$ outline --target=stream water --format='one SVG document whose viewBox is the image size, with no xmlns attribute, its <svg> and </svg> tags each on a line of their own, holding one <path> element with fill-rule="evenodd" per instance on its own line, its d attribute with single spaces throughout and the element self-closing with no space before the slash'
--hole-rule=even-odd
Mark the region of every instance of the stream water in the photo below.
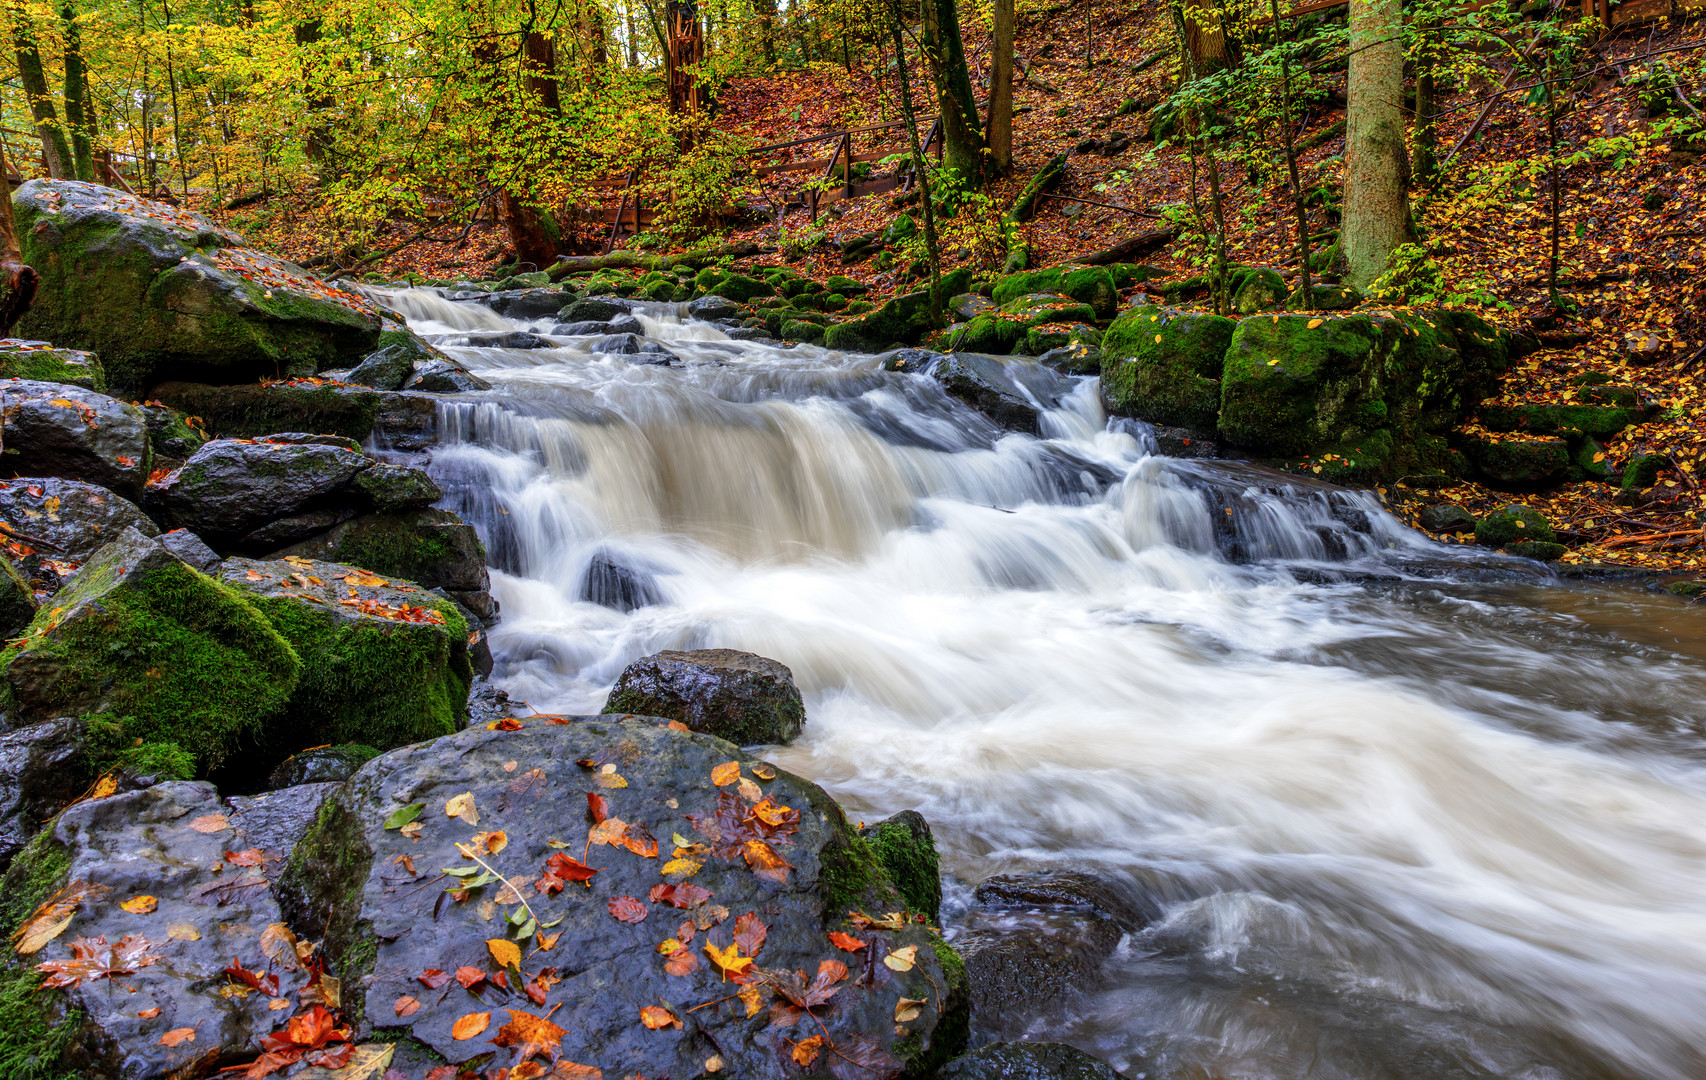
<svg viewBox="0 0 1706 1080">
<path fill-rule="evenodd" d="M 1565 585 L 1535 564 L 1465 553 L 1404 530 L 1371 495 L 1332 495 L 1298 480 L 1290 489 L 1243 465 L 1152 456 L 1142 427 L 1102 415 L 1093 378 L 1070 382 L 1042 419 L 1043 438 L 1004 433 L 918 375 L 884 373 L 876 357 L 741 343 L 662 304 L 638 312 L 647 334 L 677 358 L 590 353 L 591 337 L 528 350 L 466 347 L 468 333 L 551 329 L 414 289 L 383 298 L 496 389 L 446 400 L 430 469 L 488 544 L 503 619 L 491 635 L 500 684 L 541 711 L 595 713 L 624 665 L 656 650 L 727 646 L 779 659 L 791 668 L 808 704 L 805 736 L 768 756 L 819 783 L 866 821 L 914 807 L 932 822 L 950 882 L 950 926 L 977 881 L 997 872 L 1074 866 L 1126 883 L 1153 903 L 1156 921 L 1118 946 L 1109 987 L 1041 1012 L 1030 1036 L 1075 1043 L 1136 1076 L 1255 1078 L 1698 1078 L 1706 1075 L 1706 610 L 1623 587 Z M 624 583 L 631 612 L 585 601 L 588 573 Z"/>
</svg>

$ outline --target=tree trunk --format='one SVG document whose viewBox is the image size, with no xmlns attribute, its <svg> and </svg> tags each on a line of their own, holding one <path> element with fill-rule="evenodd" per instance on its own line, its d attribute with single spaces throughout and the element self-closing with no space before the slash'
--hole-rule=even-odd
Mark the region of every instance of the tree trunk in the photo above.
<svg viewBox="0 0 1706 1080">
<path fill-rule="evenodd" d="M 85 67 L 80 48 L 80 34 L 73 0 L 65 0 L 61 9 L 63 28 L 64 103 L 70 138 L 70 164 L 76 180 L 95 181 L 95 175 L 90 128 L 92 117 L 86 114 L 85 107 L 89 99 Z"/>
<path fill-rule="evenodd" d="M 9 185 L 5 178 L 9 171 L 5 158 L 3 145 L 0 145 L 0 334 L 8 332 L 27 310 L 33 301 L 38 283 L 37 273 L 23 262 L 15 222 Z"/>
<path fill-rule="evenodd" d="M 1437 93 L 1437 58 L 1434 54 L 1437 31 L 1433 25 L 1426 25 L 1421 28 L 1423 39 L 1417 57 L 1415 71 L 1416 98 L 1412 158 L 1414 176 L 1418 184 L 1427 187 L 1432 185 L 1438 174 Z"/>
<path fill-rule="evenodd" d="M 1314 297 L 1310 272 L 1310 250 L 1307 211 L 1300 179 L 1293 126 L 1295 121 L 1292 111 L 1291 78 L 1288 48 L 1289 42 L 1281 21 L 1279 0 L 1270 0 L 1276 47 L 1280 49 L 1282 105 L 1281 114 L 1281 128 L 1288 171 L 1288 179 L 1297 229 L 1299 268 L 1299 290 L 1305 310 L 1314 310 Z"/>
<path fill-rule="evenodd" d="M 758 15 L 762 50 L 766 65 L 773 65 L 775 61 L 774 25 L 777 12 L 776 0 L 754 0 L 754 6 Z"/>
<path fill-rule="evenodd" d="M 988 110 L 988 144 L 990 152 L 990 165 L 996 175 L 1011 173 L 1013 152 L 1013 81 L 1015 26 L 1014 0 L 993 0 L 993 53 L 991 62 Z"/>
<path fill-rule="evenodd" d="M 634 17 L 632 0 L 625 7 L 627 58 L 627 65 L 629 69 L 639 68 L 638 26 Z"/>
<path fill-rule="evenodd" d="M 41 140 L 48 174 L 53 178 L 74 178 L 72 157 L 49 90 L 33 27 L 26 10 L 19 6 L 13 13 L 13 27 L 20 80 L 27 97 L 38 134 Z"/>
<path fill-rule="evenodd" d="M 603 11 L 596 2 L 588 2 L 583 9 L 584 21 L 583 28 L 588 47 L 587 54 L 590 66 L 589 74 L 595 73 L 609 63 L 606 25 Z"/>
<path fill-rule="evenodd" d="M 540 108 L 552 116 L 560 117 L 562 112 L 557 74 L 557 62 L 555 41 L 543 32 L 534 31 L 527 34 L 524 43 L 526 87 Z"/>
<path fill-rule="evenodd" d="M 328 125 L 321 115 L 334 105 L 333 98 L 317 89 L 311 76 L 304 84 L 303 89 L 308 125 L 303 147 L 308 158 L 317 168 L 326 166 L 331 156 L 331 141 Z M 294 23 L 293 38 L 299 49 L 317 44 L 322 38 L 322 21 L 316 18 Z M 308 64 L 311 70 L 318 64 Z"/>
<path fill-rule="evenodd" d="M 981 186 L 985 146 L 965 56 L 955 0 L 924 0 L 926 49 L 936 87 L 944 138 L 944 165 L 958 172 L 964 184 L 973 189 Z"/>
<path fill-rule="evenodd" d="M 1346 281 L 1358 288 L 1365 288 L 1387 270 L 1393 250 L 1409 239 L 1408 173 L 1403 116 L 1403 71 L 1404 51 L 1399 0 L 1352 0 L 1351 11 L 1350 58 L 1347 91 L 1347 160 L 1342 239 L 1347 266 Z"/>
<path fill-rule="evenodd" d="M 704 39 L 697 6 L 694 0 L 667 0 L 665 19 L 667 38 L 665 59 L 670 111 L 675 114 L 698 113 L 702 108 L 701 91 L 694 67 L 704 56 Z"/>
<path fill-rule="evenodd" d="M 1197 77 L 1235 66 L 1237 59 L 1235 46 L 1225 32 L 1223 14 L 1215 0 L 1190 0 L 1176 8 L 1183 19 L 1184 42 L 1191 68 Z"/>
<path fill-rule="evenodd" d="M 918 181 L 930 278 L 929 318 L 932 326 L 941 325 L 944 299 L 941 295 L 940 250 L 935 227 L 933 203 L 925 157 L 920 141 L 912 98 L 899 10 L 890 10 L 892 37 L 896 50 L 900 89 L 900 102 L 906 130 L 909 136 L 913 167 Z"/>
</svg>

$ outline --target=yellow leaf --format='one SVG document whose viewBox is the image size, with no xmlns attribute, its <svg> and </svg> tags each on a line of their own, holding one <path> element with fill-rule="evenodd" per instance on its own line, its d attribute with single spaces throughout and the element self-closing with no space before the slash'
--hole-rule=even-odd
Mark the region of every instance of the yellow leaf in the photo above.
<svg viewBox="0 0 1706 1080">
<path fill-rule="evenodd" d="M 598 774 L 594 778 L 594 782 L 598 787 L 610 789 L 628 788 L 628 781 L 616 772 L 616 767 L 613 763 L 602 766 Z"/>
<path fill-rule="evenodd" d="M 459 1041 L 463 1041 L 474 1038 L 483 1032 L 489 1024 L 490 1018 L 490 1012 L 465 1014 L 453 1023 L 451 1034 L 453 1038 Z"/>
<path fill-rule="evenodd" d="M 918 946 L 911 945 L 891 952 L 883 958 L 883 962 L 887 967 L 898 972 L 906 972 L 912 970 L 916 963 Z"/>
<path fill-rule="evenodd" d="M 471 826 L 476 826 L 480 823 L 472 792 L 465 792 L 446 801 L 445 809 L 446 816 L 460 819 Z"/>
<path fill-rule="evenodd" d="M 121 909 L 131 914 L 149 914 L 158 909 L 158 900 L 152 895 L 142 894 L 120 903 Z"/>
<path fill-rule="evenodd" d="M 503 938 L 487 940 L 486 944 L 494 962 L 501 968 L 519 967 L 521 956 L 519 945 L 514 942 Z"/>
<path fill-rule="evenodd" d="M 488 832 L 483 832 L 476 835 L 475 840 L 476 844 L 483 847 L 487 853 L 496 855 L 501 852 L 507 845 L 507 836 L 505 832 L 499 830 Z"/>
<path fill-rule="evenodd" d="M 734 783 L 739 779 L 740 767 L 738 761 L 730 761 L 714 767 L 711 772 L 711 779 L 714 785 L 721 787 Z"/>
<path fill-rule="evenodd" d="M 356 586 L 373 587 L 384 586 L 388 584 L 386 579 L 373 575 L 352 573 L 345 576 L 343 580 L 347 584 Z"/>
<path fill-rule="evenodd" d="M 905 1023 L 916 1019 L 921 1015 L 922 1007 L 927 1003 L 927 999 L 914 999 L 902 997 L 896 1001 L 894 1016 L 895 1023 Z"/>
<path fill-rule="evenodd" d="M 1154 339 L 1156 344 L 1161 344 L 1163 341 L 1163 335 L 1159 334 L 1156 334 Z"/>
<path fill-rule="evenodd" d="M 59 911 L 58 907 L 43 917 L 38 917 L 27 924 L 20 936 L 16 948 L 17 953 L 24 955 L 34 954 L 57 937 L 68 927 L 74 916 L 74 904 L 59 917 L 54 917 Z"/>
<path fill-rule="evenodd" d="M 756 986 L 750 986 L 740 992 L 739 997 L 746 1009 L 746 1016 L 750 1017 L 756 1014 L 762 1006 L 763 996 L 762 990 Z"/>
<path fill-rule="evenodd" d="M 698 872 L 702 867 L 701 863 L 690 859 L 678 858 L 667 862 L 661 867 L 661 872 L 665 877 L 675 876 L 679 878 L 689 877 Z"/>
<path fill-rule="evenodd" d="M 191 941 L 201 940 L 201 933 L 195 925 L 187 923 L 179 923 L 169 927 L 167 931 L 167 937 L 174 940 Z"/>
<path fill-rule="evenodd" d="M 1311 320 L 1307 325 L 1307 329 L 1314 329 L 1322 325 L 1325 320 L 1321 318 L 1316 318 Z"/>
<path fill-rule="evenodd" d="M 703 948 L 705 952 L 715 966 L 723 972 L 724 976 L 744 974 L 754 963 L 753 958 L 740 956 L 738 944 L 732 944 L 726 949 L 721 949 L 708 941 Z"/>
</svg>

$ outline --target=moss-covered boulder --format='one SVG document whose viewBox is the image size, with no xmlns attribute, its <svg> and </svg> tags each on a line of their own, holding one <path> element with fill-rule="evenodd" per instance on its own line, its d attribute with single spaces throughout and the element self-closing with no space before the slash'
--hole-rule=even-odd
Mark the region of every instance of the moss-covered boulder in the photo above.
<svg viewBox="0 0 1706 1080">
<path fill-rule="evenodd" d="M 1071 298 L 1093 307 L 1095 317 L 1106 318 L 1113 316 L 1118 304 L 1118 289 L 1110 272 L 1104 267 L 1056 267 L 1007 275 L 997 281 L 991 295 L 995 303 L 1003 305 L 1029 294 L 1056 294 Z"/>
<path fill-rule="evenodd" d="M 94 555 L 50 605 L 40 611 L 23 638 L 0 653 L 7 712 L 19 723 L 32 723 L 68 715 L 104 714 L 118 719 L 127 737 L 148 742 L 175 743 L 191 754 L 202 769 L 218 765 L 242 743 L 255 737 L 294 692 L 301 666 L 297 653 L 246 595 L 182 563 L 157 540 L 130 529 Z"/>
<path fill-rule="evenodd" d="M 1098 375 L 1102 368 L 1104 353 L 1100 346 L 1080 344 L 1070 344 L 1050 349 L 1037 356 L 1037 363 L 1067 375 Z"/>
<path fill-rule="evenodd" d="M 797 738 L 806 719 L 803 701 L 789 669 L 777 661 L 737 650 L 710 649 L 689 651 L 665 651 L 636 660 L 624 670 L 611 691 L 603 712 L 655 716 L 682 722 L 691 729 L 724 738 L 741 745 L 784 744 Z"/>
<path fill-rule="evenodd" d="M 364 764 L 383 753 L 377 748 L 357 742 L 338 745 L 314 747 L 292 755 L 274 769 L 267 779 L 268 787 L 275 790 L 307 784 L 322 784 L 346 781 Z"/>
<path fill-rule="evenodd" d="M 1555 528 L 1545 515 L 1527 506 L 1508 503 L 1476 524 L 1474 532 L 1478 543 L 1487 546 L 1505 546 L 1519 541 L 1554 542 L 1556 538 Z"/>
<path fill-rule="evenodd" d="M 482 616 L 484 605 L 472 601 L 472 594 L 484 594 L 489 586 L 485 549 L 476 530 L 453 512 L 433 508 L 361 515 L 323 533 L 275 552 L 274 558 L 297 557 L 355 565 L 384 576 L 402 578 L 429 588 L 444 588 Z"/>
<path fill-rule="evenodd" d="M 771 295 L 775 290 L 768 282 L 743 274 L 708 267 L 698 274 L 694 283 L 696 290 L 703 294 L 719 296 L 743 304 L 759 296 Z"/>
<path fill-rule="evenodd" d="M 1526 540 L 1506 544 L 1504 550 L 1509 554 L 1541 561 L 1554 561 L 1562 557 L 1569 550 L 1566 545 L 1554 542 Z"/>
<path fill-rule="evenodd" d="M 1285 303 L 1288 291 L 1283 278 L 1274 270 L 1267 268 L 1255 268 L 1244 273 L 1236 281 L 1232 298 L 1233 310 L 1240 315 L 1250 315 L 1280 307 Z"/>
<path fill-rule="evenodd" d="M 1567 441 L 1560 438 L 1516 438 L 1494 439 L 1477 437 L 1464 441 L 1464 452 L 1484 480 L 1496 487 L 1519 490 L 1543 486 L 1563 480 L 1570 466 L 1570 449 Z"/>
<path fill-rule="evenodd" d="M 955 1052 L 964 1033 L 965 983 L 951 949 L 917 921 L 855 927 L 848 915 L 900 910 L 901 902 L 882 865 L 820 787 L 746 756 L 731 742 L 670 728 L 654 718 L 527 718 L 394 751 L 367 764 L 329 801 L 285 868 L 279 891 L 288 918 L 325 931 L 325 963 L 342 980 L 344 1013 L 358 1039 L 414 1040 L 454 1065 L 494 1051 L 490 1040 L 455 1039 L 451 1027 L 468 1012 L 488 1011 L 479 986 L 421 993 L 420 972 L 474 967 L 490 980 L 510 965 L 509 985 L 535 985 L 533 1000 L 511 997 L 508 1007 L 550 1017 L 562 1031 L 558 1058 L 614 1076 L 701 1076 L 707 1058 L 720 1057 L 722 1074 L 747 1080 L 791 1080 L 801 1074 L 791 1056 L 806 1024 L 846 1052 L 857 1051 L 873 1075 L 924 1077 Z M 416 887 L 398 881 L 400 855 L 419 869 L 421 886 L 446 866 L 472 894 L 465 903 L 444 902 L 442 886 Z M 833 1008 L 815 1010 L 817 1022 L 788 1012 L 795 979 L 834 989 Z M 725 973 L 750 968 L 739 956 L 776 975 L 747 984 L 757 992 L 742 1001 Z M 866 947 L 848 954 L 825 935 L 848 932 Z M 513 1067 L 520 1047 L 499 1047 L 496 1062 Z M 538 951 L 535 934 L 560 942 L 553 952 Z M 474 836 L 503 831 L 498 850 Z M 405 994 L 421 1002 L 418 1011 L 395 1008 Z M 867 962 L 883 972 L 870 980 L 856 974 Z M 507 940 L 519 946 L 518 960 L 506 964 Z M 598 796 L 596 815 L 588 821 L 588 793 Z M 420 826 L 407 836 L 399 827 L 412 817 Z"/>
<path fill-rule="evenodd" d="M 939 921 L 942 892 L 939 861 L 932 833 L 927 821 L 916 811 L 906 810 L 873 825 L 861 827 L 860 833 L 870 844 L 872 850 L 895 884 L 909 911 L 922 914 L 933 924 Z"/>
<path fill-rule="evenodd" d="M 17 329 L 63 346 L 97 351 L 113 386 L 137 391 L 167 378 L 235 382 L 313 372 L 350 362 L 374 349 L 381 324 L 374 305 L 363 297 L 329 286 L 278 257 L 247 247 L 240 236 L 201 214 L 141 199 L 111 187 L 66 180 L 35 180 L 21 187 L 13 198 L 24 259 L 42 277 L 35 301 Z"/>
<path fill-rule="evenodd" d="M 1046 322 L 1028 327 L 1021 350 L 1026 355 L 1041 357 L 1045 353 L 1070 346 L 1096 346 L 1101 342 L 1103 335 L 1101 331 L 1082 322 Z"/>
<path fill-rule="evenodd" d="M 55 476 L 94 483 L 132 499 L 138 498 L 149 473 L 150 453 L 145 415 L 140 408 L 100 393 L 61 383 L 16 380 L 0 383 L 0 419 L 6 471 L 14 475 Z"/>
<path fill-rule="evenodd" d="M 183 413 L 199 418 L 211 434 L 226 437 L 253 437 L 287 431 L 302 431 L 332 434 L 362 441 L 372 435 L 381 437 L 387 445 L 399 450 L 422 450 L 434 443 L 438 401 L 427 393 L 385 392 L 362 386 L 326 383 L 316 384 L 219 385 L 177 382 L 158 385 L 151 396 Z"/>
<path fill-rule="evenodd" d="M 1643 490 L 1652 486 L 1656 483 L 1660 474 L 1664 469 L 1673 467 L 1669 458 L 1662 454 L 1648 453 L 1633 456 L 1624 465 L 1620 482 L 1621 488 L 1626 491 Z"/>
<path fill-rule="evenodd" d="M 412 583 L 379 577 L 363 568 L 299 558 L 266 562 L 233 557 L 224 562 L 219 577 L 226 585 L 243 592 L 300 657 L 300 674 L 280 719 L 262 737 L 263 747 L 281 756 L 315 745 L 357 743 L 385 749 L 453 732 L 465 723 L 467 698 L 473 675 L 468 646 L 469 626 L 454 604 Z"/>
<path fill-rule="evenodd" d="M 923 290 L 895 297 L 872 312 L 828 327 L 823 342 L 826 348 L 854 352 L 876 353 L 894 347 L 916 344 L 931 328 L 929 321 L 929 291 Z M 967 291 L 971 281 L 971 271 L 962 268 L 943 276 L 940 283 L 942 295 L 947 298 Z"/>
<path fill-rule="evenodd" d="M 14 562 L 9 558 L 0 555 L 0 638 L 7 639 L 15 638 L 33 622 L 38 608 L 32 586 Z"/>
<path fill-rule="evenodd" d="M 1049 323 L 1093 322 L 1097 315 L 1089 303 L 1060 295 L 1043 293 L 1028 293 L 1011 299 L 1003 303 L 999 309 L 1003 315 L 1018 321 L 1028 328 Z"/>
<path fill-rule="evenodd" d="M 821 341 L 825 331 L 823 326 L 813 322 L 809 322 L 793 319 L 782 324 L 779 329 L 779 335 L 782 339 L 813 344 Z"/>
<path fill-rule="evenodd" d="M 88 351 L 58 347 L 46 341 L 6 338 L 0 338 L 0 379 L 18 379 L 67 384 L 98 392 L 106 391 L 105 372 L 96 354 Z"/>
<path fill-rule="evenodd" d="M 1644 419 L 1645 411 L 1641 408 L 1588 404 L 1528 403 L 1512 405 L 1496 405 L 1484 407 L 1480 413 L 1481 422 L 1488 430 L 1496 432 L 1522 432 L 1539 435 L 1584 435 L 1602 437 L 1614 435 Z"/>
<path fill-rule="evenodd" d="M 209 435 L 199 418 L 190 416 L 163 404 L 151 401 L 142 406 L 155 468 L 161 467 L 169 461 L 173 468 L 192 455 L 210 439 Z"/>
<path fill-rule="evenodd" d="M 1287 298 L 1287 304 L 1292 310 L 1337 311 L 1355 309 L 1363 300 L 1363 294 L 1353 286 L 1341 285 L 1312 284 L 1309 296 L 1306 301 L 1301 286 Z"/>
<path fill-rule="evenodd" d="M 975 316 L 968 321 L 950 325 L 935 340 L 934 346 L 945 351 L 979 353 L 998 355 L 1010 354 L 1025 341 L 1027 328 L 1022 320 L 996 312 L 986 312 Z"/>
<path fill-rule="evenodd" d="M 1217 423 L 1221 396 L 1220 378 L 1226 352 L 1237 326 L 1233 320 L 1213 314 L 1146 305 L 1131 310 L 1112 323 L 1102 338 L 1101 387 L 1110 412 L 1166 425 L 1184 427 L 1199 431 L 1213 431 Z"/>
<path fill-rule="evenodd" d="M 18 551 L 18 567 L 34 589 L 50 595 L 95 552 L 131 528 L 148 537 L 158 536 L 159 529 L 139 508 L 127 500 L 99 486 L 55 477 L 24 477 L 0 483 L 0 520 L 27 551 Z"/>
</svg>

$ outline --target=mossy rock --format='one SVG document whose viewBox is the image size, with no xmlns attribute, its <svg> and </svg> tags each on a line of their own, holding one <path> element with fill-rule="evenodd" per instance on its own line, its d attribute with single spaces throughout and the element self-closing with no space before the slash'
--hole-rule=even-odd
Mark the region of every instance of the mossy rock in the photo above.
<svg viewBox="0 0 1706 1080">
<path fill-rule="evenodd" d="M 744 304 L 756 297 L 770 295 L 774 289 L 769 283 L 741 274 L 730 274 L 718 280 L 712 287 L 702 290 L 707 294 L 720 296 Z"/>
<path fill-rule="evenodd" d="M 1610 475 L 1610 463 L 1604 447 L 1592 437 L 1584 437 L 1571 451 L 1571 463 L 1570 474 L 1572 479 L 1607 480 Z"/>
<path fill-rule="evenodd" d="M 809 343 L 814 344 L 822 340 L 825 331 L 823 327 L 815 323 L 797 320 L 792 320 L 780 325 L 780 337 L 785 340 Z"/>
<path fill-rule="evenodd" d="M 860 832 L 895 884 L 910 911 L 926 915 L 932 924 L 939 921 L 942 893 L 939 861 L 930 827 L 925 819 L 915 811 L 904 811 L 873 825 L 861 828 Z"/>
<path fill-rule="evenodd" d="M 1475 527 L 1475 536 L 1479 545 L 1500 547 L 1523 541 L 1553 543 L 1556 539 L 1555 527 L 1543 514 L 1527 506 L 1514 504 L 1507 504 L 1482 519 Z"/>
<path fill-rule="evenodd" d="M 1623 490 L 1643 490 L 1652 486 L 1657 482 L 1659 474 L 1665 469 L 1671 466 L 1670 460 L 1663 454 L 1642 454 L 1631 458 L 1625 464 L 1622 475 L 1621 486 Z"/>
<path fill-rule="evenodd" d="M 267 562 L 235 558 L 226 560 L 219 575 L 227 585 L 242 590 L 291 646 L 301 661 L 300 676 L 285 708 L 284 739 L 262 734 L 263 749 L 276 759 L 313 745 L 355 743 L 386 749 L 451 733 L 466 724 L 466 705 L 473 672 L 468 646 L 469 626 L 454 604 L 413 584 L 382 579 L 355 567 L 300 558 Z"/>
<path fill-rule="evenodd" d="M 365 515 L 343 523 L 314 538 L 278 550 L 274 558 L 296 557 L 358 566 L 381 576 L 402 578 L 431 588 L 441 587 L 454 592 L 484 591 L 488 586 L 484 547 L 475 529 L 453 512 L 433 508 Z"/>
<path fill-rule="evenodd" d="M 1115 313 L 1118 303 L 1118 289 L 1110 272 L 1104 267 L 1056 267 L 1007 275 L 998 280 L 992 292 L 992 299 L 998 304 L 1004 305 L 1028 294 L 1059 294 L 1082 302 L 1093 308 L 1093 318 L 1109 318 Z"/>
<path fill-rule="evenodd" d="M 948 327 L 942 336 L 940 344 L 941 351 L 986 353 L 1000 355 L 1012 353 L 1015 347 L 1025 341 L 1027 329 L 1021 320 L 996 313 L 984 313 L 964 323 L 958 323 Z"/>
<path fill-rule="evenodd" d="M 34 591 L 15 563 L 8 557 L 0 556 L 0 638 L 8 640 L 15 638 L 34 621 L 37 611 Z"/>
<path fill-rule="evenodd" d="M 105 372 L 95 352 L 56 347 L 48 342 L 20 339 L 0 338 L 0 379 L 22 379 L 67 384 L 99 392 L 107 390 Z"/>
<path fill-rule="evenodd" d="M 1507 544 L 1504 549 L 1509 554 L 1541 561 L 1554 561 L 1563 556 L 1569 550 L 1566 545 L 1554 542 L 1525 540 Z"/>
<path fill-rule="evenodd" d="M 850 299 L 863 295 L 869 291 L 868 286 L 844 275 L 831 275 L 824 284 L 827 291 L 840 294 Z"/>
<path fill-rule="evenodd" d="M 1294 310 L 1333 311 L 1352 310 L 1363 301 L 1363 294 L 1353 286 L 1342 285 L 1311 284 L 1309 302 L 1306 302 L 1301 286 L 1290 294 L 1286 301 L 1287 305 Z"/>
<path fill-rule="evenodd" d="M 49 607 L 39 612 L 23 639 L 0 654 L 11 709 L 26 722 L 101 712 L 120 718 L 126 736 L 146 741 L 175 743 L 193 754 L 200 769 L 212 769 L 277 716 L 296 687 L 302 665 L 296 652 L 248 597 L 178 561 L 160 542 L 128 529 L 122 537 L 95 554 Z"/>
<path fill-rule="evenodd" d="M 1570 465 L 1570 451 L 1567 441 L 1559 438 L 1539 439 L 1496 439 L 1472 438 L 1465 442 L 1464 449 L 1482 476 L 1492 485 L 1521 490 L 1550 484 L 1563 479 Z"/>
<path fill-rule="evenodd" d="M 823 343 L 826 348 L 855 352 L 876 353 L 892 347 L 915 344 L 929 329 L 929 291 L 923 290 L 895 297 L 874 311 L 830 326 L 826 331 Z M 967 291 L 971 280 L 971 271 L 963 268 L 942 276 L 940 283 L 941 295 L 945 298 Z"/>
<path fill-rule="evenodd" d="M 1115 285 L 1120 289 L 1125 289 L 1144 282 L 1168 277 L 1168 272 L 1161 268 L 1146 264 L 1114 263 L 1106 267 Z"/>
<path fill-rule="evenodd" d="M 366 387 L 329 385 L 215 385 L 175 382 L 156 386 L 151 395 L 185 415 L 200 418 L 211 433 L 228 437 L 252 437 L 284 431 L 308 431 L 363 440 L 374 431 L 380 417 L 383 392 Z"/>
<path fill-rule="evenodd" d="M 1089 304 L 1064 296 L 1049 294 L 1028 294 L 1000 304 L 999 312 L 1007 317 L 1018 320 L 1027 328 L 1048 323 L 1071 322 L 1094 322 L 1097 316 Z"/>
<path fill-rule="evenodd" d="M 1103 336 L 1102 332 L 1082 322 L 1051 322 L 1032 326 L 1027 330 L 1022 351 L 1027 355 L 1040 356 L 1051 351 L 1072 346 L 1095 346 L 1100 344 Z"/>
<path fill-rule="evenodd" d="M 150 448 L 154 455 L 180 461 L 187 459 L 209 440 L 210 436 L 198 419 L 165 405 L 151 403 L 143 406 Z"/>
<path fill-rule="evenodd" d="M 112 386 L 137 392 L 167 377 L 232 382 L 305 374 L 349 363 L 373 350 L 382 325 L 375 308 L 366 298 L 332 288 L 278 257 L 245 246 L 242 237 L 198 213 L 141 199 L 112 187 L 66 180 L 35 180 L 16 191 L 14 205 L 24 259 L 41 277 L 34 303 L 17 326 L 21 332 L 62 346 L 98 352 Z"/>
<path fill-rule="evenodd" d="M 1112 323 L 1102 338 L 1101 387 L 1110 412 L 1204 432 L 1215 430 L 1221 403 L 1221 376 L 1224 358 L 1237 326 L 1233 320 L 1213 314 L 1146 305 L 1135 308 Z"/>
<path fill-rule="evenodd" d="M 1250 315 L 1280 307 L 1286 301 L 1288 290 L 1283 278 L 1274 270 L 1267 268 L 1257 268 L 1247 273 L 1236 284 L 1231 304 L 1238 315 Z"/>
<path fill-rule="evenodd" d="M 1603 437 L 1617 434 L 1629 426 L 1640 423 L 1644 417 L 1644 410 L 1615 406 L 1584 404 L 1550 404 L 1489 405 L 1481 410 L 1481 421 L 1488 430 L 1499 432 L 1521 432 L 1543 435 L 1584 435 Z"/>
</svg>

